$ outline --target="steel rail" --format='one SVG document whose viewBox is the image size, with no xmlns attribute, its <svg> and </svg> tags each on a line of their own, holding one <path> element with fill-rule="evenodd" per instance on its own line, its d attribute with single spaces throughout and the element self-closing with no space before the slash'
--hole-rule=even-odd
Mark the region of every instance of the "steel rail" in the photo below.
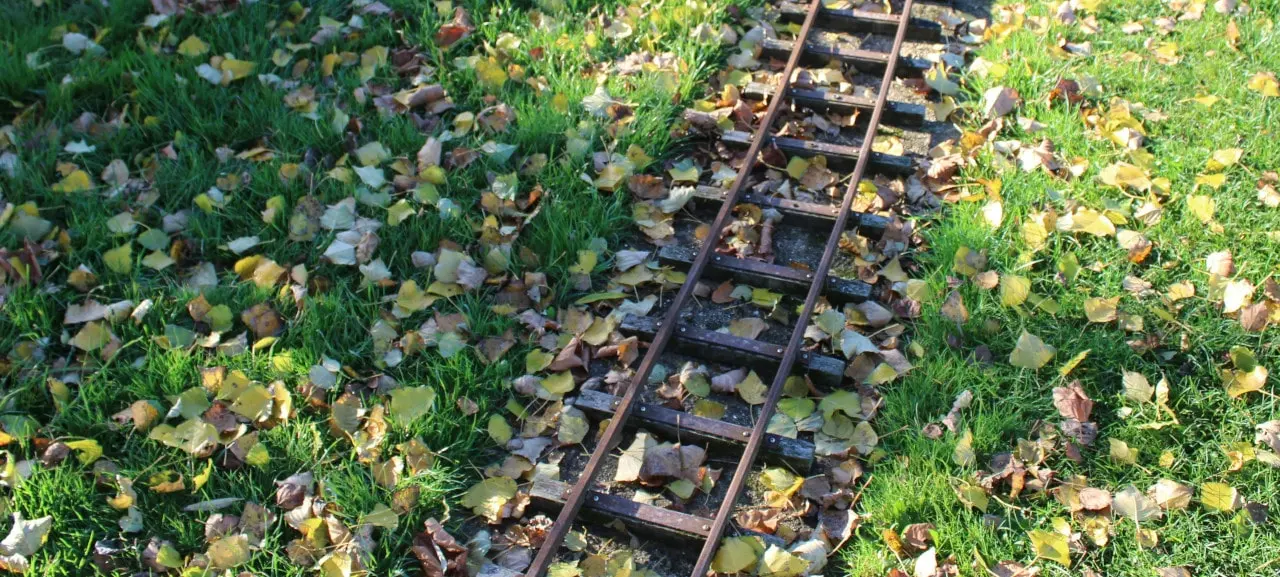
<svg viewBox="0 0 1280 577">
<path fill-rule="evenodd" d="M 870 160 L 874 138 L 888 99 L 898 59 L 909 23 L 913 0 L 905 0 L 903 9 L 875 105 L 867 127 L 859 156 L 834 226 L 829 236 L 802 309 L 781 362 L 770 386 L 768 396 L 754 425 L 744 453 L 738 463 L 725 497 L 718 511 L 693 571 L 690 577 L 706 577 L 721 538 L 731 518 L 737 501 L 745 487 L 746 479 L 762 447 L 769 421 L 778 403 L 786 381 L 801 349 L 807 325 L 822 291 L 848 220 L 857 189 Z M 796 40 L 796 46 L 804 46 L 804 36 Z M 775 98 L 775 103 L 786 95 L 780 91 Z"/>
<path fill-rule="evenodd" d="M 577 481 L 567 490 L 566 501 L 546 535 L 543 543 L 529 568 L 525 572 L 526 577 L 543 577 L 554 560 L 557 552 L 586 499 L 598 470 L 624 431 L 624 422 L 629 417 L 639 393 L 666 346 L 671 341 L 682 309 L 692 296 L 695 287 L 716 249 L 716 241 L 727 222 L 758 159 L 760 151 L 790 89 L 792 76 L 804 50 L 805 42 L 820 10 L 822 0 L 811 0 L 804 22 L 797 36 L 797 40 L 782 73 L 775 99 L 769 104 L 744 161 L 712 225 L 704 243 L 689 270 L 685 280 L 660 324 L 658 330 L 607 427 Z"/>
</svg>

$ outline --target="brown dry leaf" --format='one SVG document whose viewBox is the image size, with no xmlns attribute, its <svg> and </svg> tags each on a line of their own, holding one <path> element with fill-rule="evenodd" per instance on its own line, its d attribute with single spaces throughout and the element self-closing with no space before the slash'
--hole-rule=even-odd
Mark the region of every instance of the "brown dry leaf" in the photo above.
<svg viewBox="0 0 1280 577">
<path fill-rule="evenodd" d="M 1084 391 L 1079 381 L 1074 381 L 1067 387 L 1054 387 L 1053 392 L 1054 404 L 1063 418 L 1074 419 L 1081 422 L 1089 422 L 1094 403 Z"/>
<path fill-rule="evenodd" d="M 241 319 L 259 339 L 278 335 L 284 329 L 283 319 L 268 303 L 260 303 L 242 312 Z"/>
<path fill-rule="evenodd" d="M 983 101 L 983 106 L 984 114 L 989 118 L 993 118 L 1003 116 L 1009 113 L 1017 106 L 1020 99 L 1018 92 L 1012 88 L 1004 87 L 993 87 L 984 94 Z"/>
<path fill-rule="evenodd" d="M 435 44 L 443 49 L 447 49 L 453 45 L 469 36 L 474 30 L 469 18 L 468 14 L 463 7 L 459 6 L 455 8 L 453 19 L 451 22 L 442 25 L 436 33 L 434 37 Z"/>
<path fill-rule="evenodd" d="M 710 297 L 713 303 L 720 304 L 725 304 L 732 303 L 738 299 L 732 295 L 736 287 L 729 281 L 724 281 L 713 291 Z"/>
<path fill-rule="evenodd" d="M 942 315 L 948 319 L 958 324 L 963 324 L 969 320 L 969 312 L 963 301 L 963 299 L 958 290 L 953 290 L 948 296 L 941 308 Z"/>
<path fill-rule="evenodd" d="M 923 551 L 929 548 L 932 542 L 932 532 L 934 529 L 934 525 L 930 523 L 918 523 L 907 526 L 903 531 L 901 536 L 906 545 L 908 545 L 919 551 Z"/>
<path fill-rule="evenodd" d="M 1247 331 L 1252 332 L 1262 332 L 1267 326 L 1270 320 L 1270 311 L 1266 303 L 1262 302 L 1258 302 L 1247 306 L 1242 309 L 1239 317 L 1242 328 Z"/>
</svg>

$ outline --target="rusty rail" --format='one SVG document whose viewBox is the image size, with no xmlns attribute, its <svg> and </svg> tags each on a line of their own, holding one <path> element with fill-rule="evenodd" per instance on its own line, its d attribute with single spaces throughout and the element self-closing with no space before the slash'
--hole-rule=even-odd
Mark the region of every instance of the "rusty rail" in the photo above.
<svg viewBox="0 0 1280 577">
<path fill-rule="evenodd" d="M 715 252 L 715 242 L 706 242 L 702 247 L 689 269 L 686 280 L 672 302 L 634 376 L 631 380 L 608 425 L 575 484 L 566 490 L 565 502 L 526 574 L 530 577 L 543 577 L 554 560 L 556 554 L 577 515 L 586 501 L 591 484 L 612 447 L 619 441 L 626 421 L 633 409 L 640 392 L 661 355 L 675 332 L 681 310 L 691 297 L 695 287 Z M 711 225 L 708 238 L 717 238 L 726 225 L 749 177 L 756 164 L 762 147 L 789 91 L 792 76 L 804 50 L 805 42 L 820 10 L 822 0 L 811 0 L 805 19 L 782 74 L 775 98 L 770 103 L 747 152 L 746 158 Z"/>
<path fill-rule="evenodd" d="M 726 495 L 718 511 L 691 576 L 702 577 L 709 569 L 721 537 L 732 515 L 736 502 L 745 487 L 746 477 L 757 457 L 765 440 L 768 423 L 778 403 L 788 377 L 802 347 L 807 325 L 826 283 L 821 281 L 829 274 L 841 237 L 844 232 L 858 187 L 871 159 L 872 145 L 885 108 L 909 22 L 913 0 L 905 0 L 904 6 L 873 111 L 858 156 L 857 162 L 819 263 L 814 275 L 817 281 L 812 282 L 797 323 L 790 338 L 786 351 L 770 386 L 768 395 L 754 426 L 743 456 L 739 461 Z M 802 36 L 795 44 L 804 45 Z M 780 90 L 778 96 L 786 96 Z"/>
<path fill-rule="evenodd" d="M 796 463 L 812 462 L 813 444 L 766 433 L 787 379 L 798 361 L 827 385 L 838 385 L 843 373 L 843 361 L 802 351 L 805 330 L 820 297 L 827 292 L 839 302 L 861 302 L 875 297 L 872 286 L 828 276 L 843 233 L 851 227 L 871 237 L 880 237 L 888 223 L 884 218 L 851 211 L 857 187 L 869 167 L 886 174 L 907 174 L 914 168 L 909 158 L 872 153 L 872 145 L 881 119 L 915 125 L 924 115 L 910 105 L 890 104 L 888 94 L 895 77 L 921 66 L 919 61 L 899 57 L 904 39 L 934 34 L 925 22 L 910 18 L 914 0 L 905 0 L 902 15 L 870 18 L 860 12 L 825 10 L 821 0 L 811 0 L 803 10 L 803 23 L 793 42 L 772 41 L 775 49 L 785 45 L 790 52 L 777 86 L 752 85 L 752 96 L 771 100 L 754 133 L 725 134 L 722 141 L 731 146 L 746 146 L 746 157 L 728 191 L 699 186 L 695 201 L 721 204 L 705 238 L 717 239 L 740 201 L 772 206 L 803 223 L 830 232 L 817 268 L 809 273 L 717 255 L 714 239 L 704 243 L 691 261 L 685 253 L 668 250 L 660 256 L 670 264 L 688 265 L 686 279 L 661 319 L 628 318 L 619 329 L 646 338 L 652 342 L 621 398 L 584 390 L 582 408 L 610 420 L 575 484 L 542 482 L 535 487 L 535 503 L 559 511 L 525 577 L 545 577 L 575 519 L 583 512 L 630 521 L 655 533 L 704 540 L 692 577 L 705 577 L 755 461 L 763 453 L 770 459 Z M 710 444 L 729 445 L 747 441 L 725 496 L 713 520 L 638 504 L 592 490 L 595 477 L 625 430 L 639 424 L 659 430 L 676 429 Z M 670 348 L 693 344 L 703 356 L 720 350 L 737 362 L 749 362 L 776 367 L 767 397 L 752 428 L 685 416 L 678 411 L 642 404 L 640 393 L 661 356 Z M 775 288 L 806 296 L 801 313 L 785 348 L 680 325 L 680 314 L 704 276 L 710 278 L 740 275 L 763 278 Z M 760 197 L 744 189 L 765 145 L 775 146 L 787 155 L 825 155 L 839 168 L 852 167 L 852 176 L 839 208 Z M 859 149 L 776 137 L 770 131 L 788 100 L 808 106 L 871 110 L 865 136 Z M 883 71 L 879 93 L 874 101 L 794 91 L 790 83 L 800 60 L 815 57 L 844 59 L 855 65 Z M 845 27 L 868 27 L 872 30 L 896 30 L 891 52 L 884 55 L 861 51 L 829 53 L 807 40 L 819 16 Z M 787 18 L 793 21 L 801 19 L 801 5 L 789 3 Z"/>
</svg>

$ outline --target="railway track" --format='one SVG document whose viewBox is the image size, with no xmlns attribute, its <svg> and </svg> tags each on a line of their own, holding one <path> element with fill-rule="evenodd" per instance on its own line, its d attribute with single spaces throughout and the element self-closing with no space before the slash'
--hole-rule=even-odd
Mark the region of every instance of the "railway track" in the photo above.
<svg viewBox="0 0 1280 577">
<path fill-rule="evenodd" d="M 918 129 L 927 122 L 925 105 L 891 97 L 892 92 L 927 92 L 920 78 L 934 63 L 903 51 L 906 43 L 939 43 L 947 38 L 943 24 L 913 15 L 915 0 L 896 0 L 890 13 L 827 8 L 822 1 L 776 3 L 778 35 L 762 39 L 758 59 L 783 63 L 773 82 L 749 81 L 734 96 L 740 102 L 729 117 L 690 110 L 685 119 L 713 136 L 706 150 L 736 170 L 732 178 L 693 186 L 679 219 L 673 224 L 676 240 L 654 249 L 661 266 L 685 275 L 674 296 L 666 295 L 648 315 L 626 314 L 616 329 L 648 345 L 633 371 L 610 386 L 586 387 L 566 402 L 603 427 L 585 451 L 560 463 L 566 479 L 536 478 L 528 492 L 531 506 L 554 518 L 538 541 L 525 577 L 542 577 L 574 553 L 564 546 L 574 527 L 605 527 L 653 537 L 675 551 L 661 573 L 702 577 L 710 572 L 724 536 L 753 535 L 766 545 L 783 546 L 787 540 L 744 522 L 743 497 L 765 491 L 751 482 L 765 463 L 803 479 L 828 474 L 836 456 L 866 456 L 856 442 L 814 430 L 778 416 L 780 401 L 850 391 L 857 405 L 836 407 L 824 416 L 841 427 L 859 428 L 876 410 L 875 392 L 851 378 L 866 381 L 866 366 L 852 367 L 833 334 L 823 344 L 817 313 L 843 310 L 882 329 L 895 297 L 888 281 L 833 274 L 849 258 L 841 244 L 878 241 L 902 233 L 901 221 L 863 209 L 871 182 L 911 178 L 919 169 L 918 157 L 876 142 L 888 132 Z M 722 370 L 759 378 L 752 403 L 727 416 L 705 415 L 690 398 L 659 390 L 668 379 L 667 365 L 710 376 Z M 666 471 L 638 471 L 689 483 L 677 506 L 664 506 L 652 495 L 611 489 L 603 478 L 626 469 L 651 468 L 634 457 L 636 448 L 669 452 Z M 772 307 L 716 306 L 708 287 L 748 287 L 755 298 L 774 299 Z M 841 534 L 820 517 L 816 527 L 784 528 L 793 541 L 796 535 L 824 540 L 819 555 L 829 555 Z M 828 488 L 841 510 L 816 515 L 832 517 L 847 530 L 855 523 L 853 487 Z M 785 173 L 817 165 L 820 185 L 792 190 Z M 719 329 L 736 318 L 749 318 L 759 329 L 743 335 Z M 828 70 L 849 77 L 842 90 L 813 77 Z M 811 116 L 845 120 L 836 130 L 802 120 Z M 745 234 L 756 241 L 745 250 L 732 244 Z M 710 463 L 722 464 L 716 479 Z"/>
</svg>

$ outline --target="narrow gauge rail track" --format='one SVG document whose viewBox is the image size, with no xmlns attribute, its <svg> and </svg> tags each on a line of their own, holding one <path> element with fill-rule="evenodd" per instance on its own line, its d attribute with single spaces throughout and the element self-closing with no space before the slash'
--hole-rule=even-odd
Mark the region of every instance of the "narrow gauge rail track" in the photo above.
<svg viewBox="0 0 1280 577">
<path fill-rule="evenodd" d="M 874 301 L 881 295 L 874 285 L 830 275 L 842 238 L 848 230 L 875 240 L 890 226 L 887 217 L 852 210 L 859 183 L 873 174 L 898 177 L 912 174 L 917 167 L 911 157 L 872 151 L 880 123 L 916 128 L 925 120 L 924 106 L 889 99 L 895 78 L 919 78 L 931 65 L 927 60 L 902 56 L 904 41 L 939 42 L 943 26 L 911 15 L 915 0 L 898 0 L 894 14 L 824 8 L 822 0 L 803 4 L 783 0 L 777 7 L 780 23 L 800 24 L 793 40 L 765 39 L 760 56 L 786 61 L 777 85 L 751 83 L 742 90 L 742 99 L 769 103 L 753 133 L 733 129 L 720 135 L 719 146 L 747 151 L 729 189 L 699 185 L 691 201 L 702 208 L 719 206 L 699 248 L 665 246 L 658 253 L 661 264 L 687 270 L 686 280 L 660 317 L 628 315 L 619 329 L 650 344 L 621 396 L 584 389 L 573 404 L 592 418 L 609 421 L 581 471 L 571 483 L 541 479 L 530 489 L 533 506 L 558 513 L 524 576 L 545 577 L 575 521 L 621 522 L 638 531 L 700 547 L 690 577 L 704 577 L 709 571 L 722 537 L 731 529 L 744 534 L 752 531 L 732 526 L 735 507 L 747 488 L 747 478 L 760 458 L 805 474 L 816 460 L 812 442 L 772 434 L 767 430 L 789 376 L 803 373 L 813 384 L 835 389 L 844 381 L 845 360 L 805 350 L 805 333 L 821 298 L 834 305 Z M 687 443 L 702 444 L 731 455 L 734 471 L 713 518 L 650 505 L 593 488 L 593 484 L 627 431 L 639 428 Z M 672 353 L 748 367 L 773 376 L 750 427 L 645 402 L 642 392 L 661 356 Z M 687 323 L 685 311 L 700 280 L 734 280 L 805 299 L 785 345 L 739 337 Z M 816 266 L 792 267 L 727 255 L 717 250 L 717 242 L 738 206 L 745 203 L 776 212 L 789 224 L 826 235 Z M 767 150 L 780 152 L 787 157 L 824 157 L 828 168 L 844 172 L 847 189 L 836 205 L 777 198 L 753 192 L 746 186 Z M 864 132 L 857 147 L 786 136 L 773 128 L 787 106 L 856 116 Z M 792 85 L 800 66 L 833 62 L 879 78 L 878 88 L 870 98 Z M 816 40 L 818 29 L 829 35 L 882 35 L 892 39 L 887 53 Z"/>
</svg>

